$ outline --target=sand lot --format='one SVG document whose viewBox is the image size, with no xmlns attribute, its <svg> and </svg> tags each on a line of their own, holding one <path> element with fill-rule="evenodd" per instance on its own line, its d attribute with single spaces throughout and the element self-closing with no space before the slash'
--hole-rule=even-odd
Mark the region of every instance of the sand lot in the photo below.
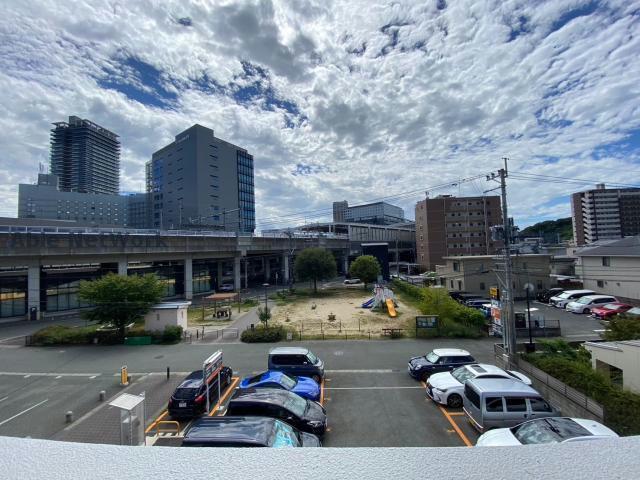
<svg viewBox="0 0 640 480">
<path fill-rule="evenodd" d="M 343 331 L 368 333 L 370 330 L 372 335 L 379 335 L 382 328 L 406 328 L 408 322 L 413 322 L 415 315 L 420 314 L 416 309 L 397 300 L 398 304 L 397 311 L 399 315 L 395 318 L 390 318 L 386 311 L 376 311 L 371 309 L 361 308 L 361 304 L 373 296 L 371 292 L 363 289 L 336 289 L 333 295 L 326 297 L 299 299 L 292 303 L 282 306 L 274 307 L 272 322 L 295 327 L 296 331 L 302 329 L 304 333 L 311 334 L 317 333 L 332 334 L 338 334 Z M 335 316 L 335 320 L 329 320 L 330 315 Z"/>
</svg>

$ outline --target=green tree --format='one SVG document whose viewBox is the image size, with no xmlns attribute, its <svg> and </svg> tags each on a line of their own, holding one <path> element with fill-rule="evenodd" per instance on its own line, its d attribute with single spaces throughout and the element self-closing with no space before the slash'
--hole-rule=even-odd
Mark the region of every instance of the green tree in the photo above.
<svg viewBox="0 0 640 480">
<path fill-rule="evenodd" d="M 152 274 L 141 276 L 122 276 L 111 273 L 101 278 L 91 281 L 80 282 L 78 296 L 83 300 L 93 305 L 92 309 L 84 314 L 89 319 L 104 324 L 111 324 L 117 329 L 120 339 L 124 341 L 126 325 L 138 320 L 149 311 L 152 306 L 160 301 L 163 291 L 163 287 L 156 276 Z"/>
<path fill-rule="evenodd" d="M 622 314 L 617 316 L 610 321 L 608 329 L 605 332 L 605 339 L 609 341 L 616 341 L 640 339 L 640 317 Z"/>
<path fill-rule="evenodd" d="M 351 277 L 358 278 L 364 282 L 364 288 L 367 289 L 367 284 L 376 281 L 381 272 L 380 264 L 374 256 L 368 255 L 361 255 L 353 262 L 352 262 L 349 268 L 349 273 Z"/>
<path fill-rule="evenodd" d="M 294 267 L 295 273 L 297 278 L 303 281 L 312 280 L 314 284 L 314 292 L 317 292 L 317 281 L 331 278 L 337 276 L 337 270 L 335 258 L 332 253 L 325 249 L 319 248 L 307 248 L 298 255 L 295 260 Z"/>
<path fill-rule="evenodd" d="M 265 328 L 268 328 L 268 322 L 271 318 L 271 312 L 269 308 L 267 307 L 263 308 L 261 307 L 257 309 L 258 316 L 260 321 L 264 324 Z"/>
</svg>

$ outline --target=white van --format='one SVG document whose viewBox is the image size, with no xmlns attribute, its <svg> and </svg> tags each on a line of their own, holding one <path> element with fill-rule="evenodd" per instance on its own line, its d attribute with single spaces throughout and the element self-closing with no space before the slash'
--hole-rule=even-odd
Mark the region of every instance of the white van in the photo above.
<svg viewBox="0 0 640 480">
<path fill-rule="evenodd" d="M 570 302 L 578 299 L 584 296 L 597 294 L 596 292 L 589 290 L 567 290 L 556 296 L 550 297 L 549 304 L 558 308 L 565 308 L 566 304 Z"/>
<path fill-rule="evenodd" d="M 481 433 L 494 428 L 503 428 L 512 427 L 528 420 L 538 418 L 559 416 L 560 412 L 551 406 L 536 390 L 520 381 L 515 379 L 476 378 L 476 379 L 466 381 L 463 400 L 463 409 L 471 424 Z"/>
<path fill-rule="evenodd" d="M 573 313 L 584 314 L 590 314 L 592 309 L 611 303 L 619 301 L 615 297 L 608 295 L 586 295 L 574 301 L 567 303 L 565 309 Z"/>
</svg>

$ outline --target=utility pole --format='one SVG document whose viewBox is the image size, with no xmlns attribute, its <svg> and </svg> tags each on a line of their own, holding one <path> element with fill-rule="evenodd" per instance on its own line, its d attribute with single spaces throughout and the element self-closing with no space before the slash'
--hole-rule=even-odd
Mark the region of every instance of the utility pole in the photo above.
<svg viewBox="0 0 640 480">
<path fill-rule="evenodd" d="M 512 359 L 516 353 L 516 337 L 513 282 L 513 268 L 510 254 L 511 234 L 511 228 L 508 215 L 506 184 L 506 179 L 508 175 L 507 158 L 503 157 L 504 164 L 504 168 L 499 170 L 497 175 L 493 173 L 487 176 L 487 180 L 499 180 L 501 193 L 502 213 L 503 220 L 502 233 L 502 238 L 504 242 L 504 251 L 505 279 L 503 287 L 501 290 L 501 316 L 503 344 L 506 354 Z"/>
</svg>

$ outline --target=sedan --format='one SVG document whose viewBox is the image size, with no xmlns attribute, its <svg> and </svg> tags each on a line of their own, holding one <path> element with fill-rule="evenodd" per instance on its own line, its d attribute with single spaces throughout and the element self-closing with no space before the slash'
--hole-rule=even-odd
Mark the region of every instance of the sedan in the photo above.
<svg viewBox="0 0 640 480">
<path fill-rule="evenodd" d="M 414 379 L 426 381 L 431 374 L 452 370 L 463 365 L 475 363 L 475 359 L 466 351 L 461 349 L 445 348 L 440 349 L 435 349 L 424 356 L 414 357 L 409 360 L 408 365 L 408 372 Z"/>
<path fill-rule="evenodd" d="M 518 372 L 504 370 L 496 366 L 488 364 L 470 364 L 458 368 L 450 372 L 444 372 L 431 375 L 426 383 L 426 392 L 429 397 L 437 403 L 444 404 L 452 408 L 458 408 L 463 405 L 464 385 L 467 380 L 478 378 L 501 378 L 516 379 L 527 385 L 531 385 L 531 380 L 526 376 Z"/>
<path fill-rule="evenodd" d="M 306 377 L 293 377 L 279 371 L 267 371 L 252 377 L 245 377 L 241 382 L 239 388 L 243 389 L 252 388 L 276 388 L 290 391 L 302 397 L 315 401 L 320 400 L 320 386 L 313 379 Z"/>
<path fill-rule="evenodd" d="M 479 437 L 475 446 L 505 446 L 539 444 L 548 444 L 595 440 L 618 437 L 616 433 L 607 427 L 593 420 L 563 417 L 548 417 L 531 420 L 510 428 L 505 428 L 490 430 Z"/>
<path fill-rule="evenodd" d="M 607 320 L 616 315 L 626 312 L 632 308 L 632 305 L 630 305 L 618 302 L 613 302 L 600 307 L 594 308 L 592 310 L 592 317 L 603 320 Z"/>
</svg>

